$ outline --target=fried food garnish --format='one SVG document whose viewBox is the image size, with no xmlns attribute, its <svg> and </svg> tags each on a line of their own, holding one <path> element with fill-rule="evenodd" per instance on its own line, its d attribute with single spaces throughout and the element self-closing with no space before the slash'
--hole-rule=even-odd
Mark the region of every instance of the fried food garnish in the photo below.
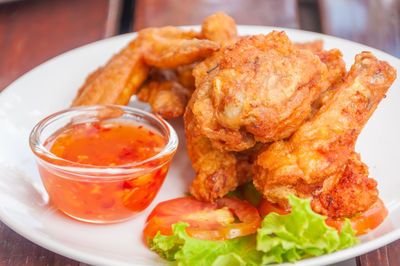
<svg viewBox="0 0 400 266">
<path fill-rule="evenodd" d="M 234 20 L 230 17 L 222 12 L 218 12 L 210 16 L 205 19 L 202 25 L 201 33 L 203 38 L 216 42 L 222 45 L 226 43 L 234 41 L 238 39 L 237 27 Z"/>
<path fill-rule="evenodd" d="M 346 164 L 353 153 L 356 140 L 363 127 L 377 107 L 396 77 L 396 70 L 384 61 L 378 61 L 370 52 L 364 52 L 356 56 L 355 62 L 343 82 L 339 84 L 332 97 L 328 99 L 312 119 L 301 126 L 289 139 L 275 142 L 259 155 L 256 161 L 254 183 L 257 189 L 261 191 L 268 200 L 274 203 L 278 203 L 282 208 L 287 208 L 288 203 L 286 198 L 290 192 L 301 197 L 307 197 L 317 195 L 322 187 L 327 191 L 332 189 L 340 180 L 346 168 Z M 330 210 L 326 212 L 333 216 L 341 215 Z M 320 204 L 320 213 L 324 205 Z"/>
<path fill-rule="evenodd" d="M 140 51 L 141 49 L 140 43 L 136 40 L 134 40 L 123 49 L 109 60 L 106 65 L 100 68 L 94 72 L 86 79 L 85 83 L 78 92 L 77 96 L 73 101 L 72 106 L 100 104 L 115 104 L 126 105 L 129 101 L 131 97 L 141 85 L 146 78 L 148 73 L 149 67 L 145 65 Z"/>
<path fill-rule="evenodd" d="M 139 31 L 138 38 L 142 43 L 142 48 L 144 59 L 147 65 L 162 68 L 175 68 L 182 65 L 187 65 L 204 58 L 220 48 L 220 45 L 215 42 L 209 40 L 199 39 L 196 38 L 198 34 L 194 31 L 187 31 L 169 26 L 168 27 L 156 28 L 150 28 Z"/>
<path fill-rule="evenodd" d="M 326 77 L 327 69 L 317 56 L 308 51 L 296 49 L 292 44 L 284 32 L 278 32 L 274 31 L 267 35 L 259 35 L 244 37 L 235 43 L 224 47 L 219 51 L 199 64 L 193 71 L 195 77 L 196 89 L 192 97 L 192 103 L 193 117 L 197 122 L 202 133 L 209 138 L 214 147 L 231 151 L 240 151 L 253 147 L 257 141 L 265 143 L 289 137 L 301 124 L 305 118 L 309 115 L 312 103 L 322 90 L 322 80 Z"/>
</svg>

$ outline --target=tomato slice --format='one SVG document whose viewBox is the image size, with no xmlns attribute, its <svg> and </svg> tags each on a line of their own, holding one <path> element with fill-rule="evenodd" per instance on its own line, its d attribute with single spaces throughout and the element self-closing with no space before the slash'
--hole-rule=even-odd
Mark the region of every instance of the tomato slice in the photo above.
<svg viewBox="0 0 400 266">
<path fill-rule="evenodd" d="M 368 210 L 364 212 L 357 216 L 351 217 L 350 220 L 351 225 L 357 236 L 367 233 L 374 229 L 382 223 L 388 215 L 388 211 L 384 205 L 384 204 L 379 198 Z M 336 228 L 339 232 L 344 223 L 344 219 L 333 219 L 329 218 L 325 221 L 327 225 Z"/>
<path fill-rule="evenodd" d="M 369 232 L 381 224 L 387 216 L 388 212 L 382 201 L 379 198 L 368 210 L 357 216 L 349 218 L 351 225 L 357 236 L 368 233 Z M 282 209 L 278 206 L 264 199 L 263 198 L 258 207 L 261 216 L 263 217 L 271 212 L 275 212 L 279 214 L 284 215 L 290 213 L 290 211 Z M 339 231 L 340 231 L 346 219 L 340 218 L 328 218 L 324 221 L 327 225 L 333 227 Z"/>
<path fill-rule="evenodd" d="M 218 240 L 224 240 L 247 235 L 255 233 L 260 226 L 261 218 L 258 213 L 257 209 L 245 201 L 242 201 L 234 197 L 227 197 L 219 199 L 212 203 L 199 201 L 192 197 L 183 197 L 159 203 L 150 214 L 147 220 L 146 225 L 143 231 L 144 236 L 148 238 L 154 238 L 158 231 L 164 235 L 172 235 L 172 225 L 179 222 L 185 222 L 190 225 L 185 229 L 189 236 L 199 239 Z M 235 222 L 236 218 L 241 222 Z"/>
<path fill-rule="evenodd" d="M 277 205 L 273 203 L 272 203 L 267 200 L 263 198 L 260 203 L 258 207 L 258 210 L 261 216 L 263 217 L 270 213 L 270 212 L 274 212 L 279 214 L 281 215 L 285 215 L 290 213 L 290 210 L 286 210 L 281 208 Z"/>
</svg>

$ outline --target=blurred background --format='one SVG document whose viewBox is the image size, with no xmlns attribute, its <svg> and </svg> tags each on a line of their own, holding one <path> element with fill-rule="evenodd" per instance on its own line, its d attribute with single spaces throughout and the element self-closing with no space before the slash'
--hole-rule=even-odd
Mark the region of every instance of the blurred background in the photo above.
<svg viewBox="0 0 400 266">
<path fill-rule="evenodd" d="M 333 35 L 366 44 L 400 57 L 400 0 L 184 0 L 26 0 L 0 0 L 0 91 L 23 73 L 43 62 L 63 52 L 94 41 L 152 26 L 201 24 L 205 17 L 217 11 L 222 11 L 233 17 L 237 24 L 275 26 L 301 29 Z"/>
<path fill-rule="evenodd" d="M 95 41 L 153 26 L 201 24 L 207 16 L 221 10 L 234 18 L 237 24 L 275 26 L 300 29 L 332 35 L 362 43 L 382 50 L 400 58 L 400 0 L 0 0 L 0 91 L 20 76 L 34 67 L 55 56 L 72 49 Z M 48 251 L 30 242 L 17 234 L 0 222 L 0 265 L 82 265 L 82 264 Z M 400 240 L 392 244 L 357 258 L 357 265 L 399 265 Z"/>
</svg>

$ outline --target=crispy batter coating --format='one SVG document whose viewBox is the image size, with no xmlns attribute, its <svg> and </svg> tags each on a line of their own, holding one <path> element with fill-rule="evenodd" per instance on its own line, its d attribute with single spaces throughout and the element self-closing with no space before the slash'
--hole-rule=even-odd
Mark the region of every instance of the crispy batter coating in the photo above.
<svg viewBox="0 0 400 266">
<path fill-rule="evenodd" d="M 332 218 L 341 217 L 348 217 L 357 213 L 360 213 L 366 210 L 375 203 L 378 198 L 377 182 L 373 179 L 368 177 L 369 173 L 367 165 L 361 162 L 359 154 L 353 152 L 352 154 L 346 163 L 346 166 L 337 183 L 332 187 L 327 188 L 323 186 L 318 193 L 315 193 L 312 202 L 312 207 L 315 211 Z"/>
<path fill-rule="evenodd" d="M 216 42 L 222 45 L 229 42 L 235 41 L 238 37 L 237 28 L 234 20 L 223 12 L 218 12 L 210 16 L 205 19 L 202 25 L 201 33 L 203 38 Z"/>
<path fill-rule="evenodd" d="M 315 41 L 300 43 L 296 43 L 294 44 L 296 48 L 308 50 L 312 52 L 318 56 L 323 63 L 327 66 L 328 70 L 327 77 L 321 82 L 325 83 L 321 86 L 324 88 L 316 100 L 312 104 L 311 114 L 310 112 L 309 118 L 313 117 L 326 100 L 330 98 L 333 94 L 337 84 L 341 82 L 347 73 L 345 63 L 342 57 L 341 51 L 337 49 L 323 50 L 323 40 L 315 40 Z"/>
<path fill-rule="evenodd" d="M 137 96 L 140 101 L 148 102 L 152 108 L 153 112 L 161 116 L 166 119 L 173 118 L 183 115 L 187 103 L 192 93 L 193 86 L 190 82 L 188 77 L 184 77 L 180 78 L 189 86 L 185 88 L 179 81 L 179 73 L 171 69 L 159 69 L 153 68 L 149 76 L 149 80 L 140 90 Z"/>
<path fill-rule="evenodd" d="M 146 78 L 149 68 L 144 63 L 140 49 L 140 43 L 136 40 L 134 40 L 123 49 L 109 60 L 106 65 L 100 68 L 88 76 L 83 86 L 79 89 L 78 94 L 73 101 L 72 106 L 99 104 L 116 104 L 127 105 L 132 94 L 134 94 Z"/>
<path fill-rule="evenodd" d="M 369 52 L 364 52 L 356 56 L 354 64 L 344 80 L 334 92 L 333 97 L 329 98 L 312 119 L 301 126 L 289 139 L 275 142 L 259 155 L 256 161 L 254 183 L 257 189 L 261 191 L 268 200 L 286 208 L 288 203 L 286 198 L 290 192 L 301 197 L 317 195 L 321 189 L 325 191 L 332 190 L 342 177 L 347 165 L 346 164 L 353 153 L 356 140 L 361 130 L 377 107 L 396 77 L 396 70 L 385 62 L 379 61 Z M 319 212 L 328 213 L 333 216 L 340 216 L 342 212 L 333 210 L 321 211 L 325 204 L 320 204 Z"/>
<path fill-rule="evenodd" d="M 173 69 L 164 69 L 158 70 L 162 75 L 150 75 L 149 80 L 146 85 L 142 87 L 138 95 L 139 99 L 150 103 L 154 112 L 160 115 L 165 119 L 177 117 L 183 114 L 185 108 L 188 100 L 195 88 L 194 82 L 194 78 L 192 74 L 193 69 L 199 62 L 195 62 L 187 65 L 181 65 Z M 221 44 L 236 40 L 238 36 L 237 33 L 236 25 L 233 19 L 221 12 L 219 12 L 206 18 L 202 26 L 201 38 L 210 40 L 215 42 Z M 193 39 L 199 36 L 193 31 L 189 31 L 187 36 L 180 36 L 180 32 L 175 29 L 169 30 L 168 38 L 186 38 Z M 167 76 L 164 72 L 170 72 Z"/>
<path fill-rule="evenodd" d="M 233 154 L 223 151 L 213 149 L 208 139 L 202 135 L 198 135 L 198 128 L 193 124 L 194 120 L 187 117 L 190 116 L 190 111 L 185 111 L 185 119 L 190 121 L 185 124 L 185 133 L 187 141 L 187 149 L 189 158 L 196 173 L 196 177 L 190 187 L 191 194 L 198 199 L 206 201 L 212 201 L 217 198 L 222 197 L 230 191 L 235 189 L 238 185 L 237 175 L 235 166 L 237 161 Z"/>
<path fill-rule="evenodd" d="M 343 56 L 340 50 L 336 49 L 332 49 L 327 51 L 323 50 L 319 52 L 315 53 L 320 59 L 327 67 L 328 71 L 328 73 L 324 81 L 328 84 L 323 86 L 324 88 L 329 89 L 335 87 L 338 83 L 342 81 L 342 80 L 346 74 L 347 73 L 345 63 L 342 57 Z"/>
<path fill-rule="evenodd" d="M 167 26 L 169 27 L 155 28 L 150 28 L 139 31 L 138 38 L 142 43 L 142 49 L 145 62 L 150 66 L 154 66 L 160 68 L 174 68 L 183 65 L 187 65 L 204 58 L 220 48 L 220 45 L 213 41 L 201 39 L 197 39 L 198 35 L 195 31 L 186 31 L 175 27 Z"/>
<path fill-rule="evenodd" d="M 320 108 L 328 99 L 332 97 L 337 86 L 344 78 L 347 72 L 346 70 L 345 63 L 342 57 L 342 53 L 337 49 L 333 49 L 328 51 L 322 50 L 316 53 L 324 64 L 327 66 L 328 70 L 327 77 L 321 82 L 325 82 L 322 86 L 324 89 L 320 94 L 316 100 L 312 104 L 312 110 L 309 116 L 309 118 L 313 117 Z"/>
<path fill-rule="evenodd" d="M 200 134 L 198 126 L 195 122 L 190 107 L 188 107 L 185 113 L 185 133 L 187 141 L 187 147 L 188 155 L 196 172 L 196 176 L 190 187 L 191 194 L 200 200 L 207 201 L 213 201 L 218 198 L 222 197 L 240 185 L 251 181 L 252 175 L 252 165 L 256 157 L 258 146 L 253 149 L 243 152 L 229 152 L 213 148 L 208 138 Z"/>
<path fill-rule="evenodd" d="M 284 34 L 275 32 L 268 36 L 245 37 L 233 45 L 229 45 L 198 65 L 194 70 L 196 89 L 188 105 L 185 115 L 185 130 L 188 147 L 188 154 L 196 173 L 196 177 L 191 186 L 191 193 L 198 199 L 212 201 L 235 189 L 239 185 L 251 180 L 253 174 L 252 165 L 258 151 L 262 145 L 256 145 L 256 140 L 251 134 L 238 130 L 240 137 L 232 148 L 221 147 L 213 142 L 217 134 L 228 134 L 224 141 L 230 138 L 227 128 L 212 132 L 211 127 L 205 129 L 204 125 L 210 125 L 223 115 L 217 112 L 222 110 L 212 102 L 218 98 L 220 104 L 227 103 L 239 94 L 245 98 L 247 93 L 251 94 L 253 102 L 258 100 L 260 92 L 256 86 L 271 78 L 271 84 L 264 85 L 263 97 L 276 88 L 277 91 L 271 93 L 270 97 L 284 97 L 285 92 L 278 90 L 285 90 L 287 86 L 294 86 L 293 90 L 298 89 L 298 82 L 302 85 L 303 92 L 294 97 L 303 96 L 302 100 L 306 101 L 305 106 L 306 111 L 300 119 L 298 114 L 294 114 L 300 121 L 293 123 L 301 123 L 309 113 L 311 102 L 322 88 L 316 84 L 326 75 L 326 66 L 322 64 L 318 57 L 309 52 L 293 49 L 290 42 Z M 297 78 L 294 85 L 291 81 L 280 83 L 276 80 L 279 72 L 283 72 L 284 65 L 287 71 L 282 74 L 283 78 Z M 303 76 L 304 71 L 293 65 L 312 64 L 311 70 Z M 276 103 L 276 107 L 282 109 L 286 108 L 284 99 Z M 245 75 L 252 79 L 259 79 L 253 84 Z M 291 76 L 292 69 L 300 77 Z M 254 104 L 249 105 L 248 109 L 258 107 Z M 288 63 L 293 63 L 292 68 L 287 68 Z M 300 61 L 295 63 L 290 60 L 296 60 Z M 288 103 L 295 103 L 296 99 Z M 284 57 L 289 58 L 286 62 Z"/>
<path fill-rule="evenodd" d="M 197 122 L 202 133 L 209 138 L 214 147 L 231 151 L 240 151 L 253 147 L 257 141 L 266 143 L 288 137 L 297 129 L 310 112 L 310 106 L 323 88 L 321 80 L 326 77 L 327 69 L 317 56 L 308 51 L 295 49 L 284 32 L 274 32 L 267 35 L 257 35 L 242 38 L 234 44 L 226 46 L 216 53 L 199 64 L 192 73 L 195 77 L 196 89 L 192 97 L 192 103 L 193 117 Z"/>
<path fill-rule="evenodd" d="M 192 92 L 195 90 L 195 82 L 194 77 L 192 73 L 194 68 L 198 63 L 199 62 L 194 62 L 194 63 L 187 65 L 178 66 L 175 71 L 177 76 L 178 81 L 182 86 L 186 88 Z"/>
<path fill-rule="evenodd" d="M 326 77 L 323 82 L 327 84 L 322 86 L 327 90 L 333 89 L 338 83 L 342 81 L 342 80 L 346 74 L 346 68 L 345 63 L 342 57 L 343 55 L 339 49 L 323 50 L 323 40 L 318 39 L 314 41 L 301 43 L 294 43 L 294 46 L 299 49 L 309 50 L 318 56 L 322 62 L 326 65 L 328 69 L 328 73 Z"/>
</svg>

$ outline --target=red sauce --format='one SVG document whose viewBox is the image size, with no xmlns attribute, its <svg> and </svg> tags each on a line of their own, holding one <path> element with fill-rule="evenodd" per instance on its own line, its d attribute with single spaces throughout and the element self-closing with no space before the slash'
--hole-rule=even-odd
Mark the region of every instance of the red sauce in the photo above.
<svg viewBox="0 0 400 266">
<path fill-rule="evenodd" d="M 44 184 L 52 202 L 65 213 L 80 220 L 95 222 L 120 221 L 146 208 L 152 201 L 164 181 L 169 165 L 169 158 L 165 158 L 140 167 L 148 170 L 139 174 L 126 174 L 113 176 L 109 174 L 88 174 L 91 176 L 82 176 L 82 173 L 66 173 L 48 165 L 39 164 L 39 169 Z M 46 141 L 45 146 L 57 157 L 69 160 L 65 164 L 57 161 L 58 165 L 68 165 L 72 162 L 79 163 L 83 169 L 95 166 L 121 166 L 129 168 L 129 164 L 141 162 L 152 157 L 160 152 L 166 146 L 166 141 L 161 135 L 142 126 L 131 123 L 119 121 L 111 122 L 96 122 L 69 126 L 60 130 Z M 156 164 L 161 163 L 168 162 L 160 166 Z"/>
<path fill-rule="evenodd" d="M 99 166 L 118 166 L 131 163 L 140 162 L 153 156 L 160 152 L 166 145 L 164 138 L 159 134 L 140 126 L 130 123 L 104 123 L 97 122 L 86 124 L 80 124 L 67 128 L 63 129 L 62 133 L 51 137 L 47 142 L 48 149 L 56 156 L 76 163 Z"/>
</svg>

